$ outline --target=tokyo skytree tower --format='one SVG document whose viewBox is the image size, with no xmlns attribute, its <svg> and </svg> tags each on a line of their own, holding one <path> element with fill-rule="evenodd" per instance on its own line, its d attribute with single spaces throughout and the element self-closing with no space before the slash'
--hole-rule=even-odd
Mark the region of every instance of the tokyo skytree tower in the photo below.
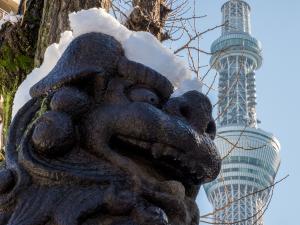
<svg viewBox="0 0 300 225">
<path fill-rule="evenodd" d="M 218 100 L 219 104 L 218 129 L 218 134 L 215 142 L 223 159 L 222 168 L 220 175 L 215 181 L 204 186 L 207 195 L 215 210 L 214 219 L 216 224 L 233 224 L 244 225 L 263 224 L 263 214 L 270 198 L 270 187 L 273 183 L 280 165 L 280 145 L 277 139 L 270 133 L 264 131 L 258 127 L 256 111 L 256 100 L 255 71 L 261 67 L 262 63 L 261 45 L 259 41 L 251 36 L 250 9 L 249 4 L 244 1 L 238 0 L 229 0 L 222 6 L 223 26 L 221 36 L 211 45 L 211 50 L 214 54 L 211 58 L 211 65 L 219 74 Z"/>
</svg>

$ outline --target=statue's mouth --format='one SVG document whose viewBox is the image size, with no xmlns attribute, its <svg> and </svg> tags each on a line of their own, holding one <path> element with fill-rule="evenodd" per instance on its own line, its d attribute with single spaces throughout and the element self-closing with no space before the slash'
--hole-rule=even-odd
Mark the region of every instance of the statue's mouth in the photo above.
<svg viewBox="0 0 300 225">
<path fill-rule="evenodd" d="M 204 172 L 200 167 L 201 162 L 195 161 L 187 152 L 187 150 L 165 144 L 152 142 L 144 140 L 140 140 L 136 138 L 119 135 L 113 135 L 110 141 L 110 148 L 122 155 L 127 157 L 133 160 L 138 164 L 149 165 L 149 169 L 155 176 L 157 175 L 167 180 L 176 180 L 181 182 L 184 184 L 201 184 L 203 180 Z M 196 160 L 199 157 L 195 157 Z"/>
</svg>

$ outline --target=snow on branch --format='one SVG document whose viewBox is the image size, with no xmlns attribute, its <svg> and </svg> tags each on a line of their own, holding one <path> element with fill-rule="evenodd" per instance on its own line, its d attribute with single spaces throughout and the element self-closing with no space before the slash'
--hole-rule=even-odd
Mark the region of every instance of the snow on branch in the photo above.
<svg viewBox="0 0 300 225">
<path fill-rule="evenodd" d="M 4 24 L 8 22 L 12 23 L 13 24 L 14 24 L 21 20 L 22 16 L 18 15 L 16 15 L 12 12 L 9 13 L 5 15 L 4 16 L 1 20 L 0 18 L 0 30 Z"/>
</svg>

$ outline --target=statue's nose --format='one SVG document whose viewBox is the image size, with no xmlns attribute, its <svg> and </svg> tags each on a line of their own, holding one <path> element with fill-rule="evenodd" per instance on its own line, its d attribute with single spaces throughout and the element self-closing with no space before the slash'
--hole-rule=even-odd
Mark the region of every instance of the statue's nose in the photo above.
<svg viewBox="0 0 300 225">
<path fill-rule="evenodd" d="M 212 116 L 212 106 L 210 101 L 208 97 L 197 91 L 189 91 L 181 96 L 172 98 L 168 101 L 164 107 L 164 111 L 165 111 L 169 114 L 179 117 L 183 119 L 193 126 L 194 129 L 201 133 L 207 133 L 214 140 L 216 133 L 216 126 L 214 120 Z"/>
</svg>

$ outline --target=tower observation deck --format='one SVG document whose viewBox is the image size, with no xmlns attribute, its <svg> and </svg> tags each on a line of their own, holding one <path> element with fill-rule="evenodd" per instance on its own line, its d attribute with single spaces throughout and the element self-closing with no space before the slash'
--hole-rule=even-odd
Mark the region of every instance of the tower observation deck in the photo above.
<svg viewBox="0 0 300 225">
<path fill-rule="evenodd" d="M 0 19 L 1 19 L 7 14 L 11 12 L 12 12 L 16 13 L 18 8 L 18 3 L 16 1 L 12 0 L 0 0 Z"/>
<path fill-rule="evenodd" d="M 260 42 L 251 36 L 250 17 L 250 7 L 246 2 L 238 0 L 231 0 L 223 5 L 222 9 L 223 19 L 223 25 L 221 37 L 214 41 L 211 47 L 211 51 L 215 53 L 211 59 L 211 64 L 219 73 L 219 113 L 224 113 L 219 121 L 221 126 L 234 125 L 248 125 L 251 127 L 257 127 L 256 109 L 255 78 L 255 71 L 260 68 L 262 63 L 261 46 Z"/>
<path fill-rule="evenodd" d="M 262 225 L 263 221 L 262 216 L 269 199 L 270 189 L 265 189 L 273 184 L 276 175 L 280 164 L 280 156 L 279 158 L 280 145 L 278 141 L 273 135 L 258 128 L 256 109 L 256 100 L 255 71 L 261 67 L 262 63 L 262 50 L 260 42 L 251 36 L 250 7 L 245 1 L 239 0 L 229 0 L 222 7 L 222 20 L 224 25 L 222 29 L 222 34 L 218 39 L 214 41 L 211 47 L 213 54 L 211 58 L 210 64 L 219 74 L 218 100 L 219 104 L 218 111 L 219 115 L 218 120 L 218 134 L 215 142 L 223 159 L 222 169 L 219 176 L 215 181 L 204 186 L 208 198 L 213 205 L 216 211 L 215 218 L 215 222 L 219 224 L 228 224 L 249 225 L 255 224 Z"/>
</svg>

